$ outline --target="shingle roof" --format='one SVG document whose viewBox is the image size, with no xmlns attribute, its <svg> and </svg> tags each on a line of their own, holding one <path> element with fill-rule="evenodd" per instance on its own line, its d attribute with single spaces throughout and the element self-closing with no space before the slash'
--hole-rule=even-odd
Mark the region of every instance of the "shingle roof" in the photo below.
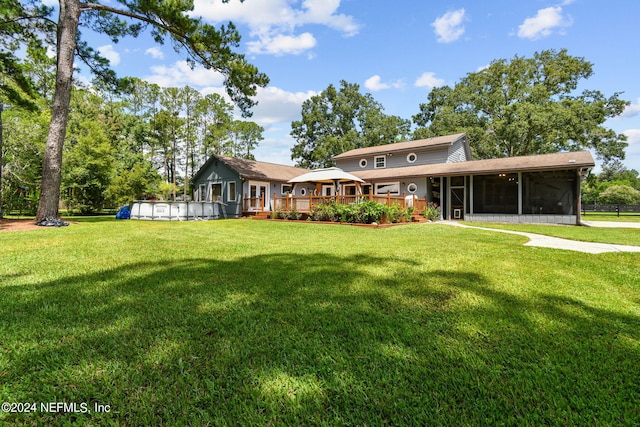
<svg viewBox="0 0 640 427">
<path fill-rule="evenodd" d="M 217 159 L 221 161 L 234 170 L 244 179 L 249 179 L 271 181 L 279 181 L 286 182 L 293 178 L 308 172 L 308 169 L 301 168 L 272 163 L 244 159 L 218 155 L 214 154 L 196 174 L 193 179 L 194 181 L 203 172 L 207 169 L 209 164 Z"/>
<path fill-rule="evenodd" d="M 310 171 L 307 169 L 277 164 L 223 156 L 219 156 L 226 164 L 238 172 L 243 178 L 272 180 L 279 181 L 286 181 Z"/>
<path fill-rule="evenodd" d="M 591 168 L 596 165 L 590 151 L 578 151 L 576 152 L 568 152 L 538 155 L 469 161 L 444 163 L 397 168 L 379 169 L 350 172 L 366 181 L 381 179 L 421 176 L 450 176 L 474 174 L 483 174 L 505 172 L 534 171 Z"/>
<path fill-rule="evenodd" d="M 459 139 L 465 136 L 465 133 L 456 134 L 436 137 L 425 139 L 410 141 L 388 144 L 351 150 L 332 157 L 335 159 L 341 159 L 365 156 L 380 153 L 385 153 L 401 151 L 415 150 L 421 148 L 434 148 L 440 146 L 447 146 L 451 145 Z"/>
</svg>

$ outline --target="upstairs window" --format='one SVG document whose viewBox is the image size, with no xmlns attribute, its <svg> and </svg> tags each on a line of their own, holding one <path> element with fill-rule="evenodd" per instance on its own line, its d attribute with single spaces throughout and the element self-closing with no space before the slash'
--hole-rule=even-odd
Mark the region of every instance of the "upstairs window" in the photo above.
<svg viewBox="0 0 640 427">
<path fill-rule="evenodd" d="M 376 156 L 374 159 L 375 163 L 375 167 L 376 169 L 381 168 L 386 168 L 386 156 L 382 155 L 384 156 Z"/>
<path fill-rule="evenodd" d="M 359 166 L 362 168 L 366 168 L 367 164 L 368 164 L 367 160 L 363 158 L 359 162 Z"/>
<path fill-rule="evenodd" d="M 415 163 L 417 159 L 417 157 L 416 153 L 409 153 L 407 156 L 407 162 L 410 163 Z"/>
</svg>

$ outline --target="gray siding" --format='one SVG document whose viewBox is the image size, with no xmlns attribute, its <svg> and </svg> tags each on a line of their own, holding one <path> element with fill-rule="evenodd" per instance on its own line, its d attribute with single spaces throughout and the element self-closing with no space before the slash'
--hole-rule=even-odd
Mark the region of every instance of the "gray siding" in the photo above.
<svg viewBox="0 0 640 427">
<path fill-rule="evenodd" d="M 222 203 L 226 204 L 225 209 L 228 217 L 241 217 L 243 207 L 242 192 L 242 180 L 238 173 L 220 161 L 213 161 L 208 167 L 206 171 L 200 175 L 199 179 L 193 182 L 194 199 L 199 201 L 199 188 L 201 184 L 205 184 L 205 191 L 209 192 L 210 184 L 219 182 L 222 186 Z M 235 198 L 228 193 L 229 187 L 229 182 L 235 182 Z M 207 201 L 210 200 L 207 193 Z"/>
<path fill-rule="evenodd" d="M 461 162 L 465 161 L 472 160 L 467 158 L 463 143 L 464 139 L 459 139 L 453 143 L 453 145 L 449 147 L 448 151 L 448 155 L 447 162 Z"/>
<path fill-rule="evenodd" d="M 397 152 L 386 154 L 386 169 L 411 166 L 435 164 L 448 162 L 449 153 L 446 147 L 438 150 L 420 150 Z M 340 160 L 336 161 L 336 166 L 348 172 L 356 172 L 364 170 L 371 170 L 375 169 L 375 155 L 370 155 L 359 158 L 353 158 Z M 415 153 L 417 156 L 416 162 L 411 163 L 407 160 L 407 156 L 411 153 Z M 360 168 L 360 161 L 362 158 L 366 159 L 368 165 L 364 168 Z M 464 155 L 464 150 L 460 144 L 461 147 Z"/>
</svg>

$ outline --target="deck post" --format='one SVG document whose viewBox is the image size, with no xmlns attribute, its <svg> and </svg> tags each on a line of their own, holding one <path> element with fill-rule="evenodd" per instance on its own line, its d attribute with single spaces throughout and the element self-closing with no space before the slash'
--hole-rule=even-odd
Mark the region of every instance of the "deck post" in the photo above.
<svg viewBox="0 0 640 427">
<path fill-rule="evenodd" d="M 406 209 L 406 192 L 403 192 L 402 195 L 402 208 L 405 209 Z"/>
</svg>

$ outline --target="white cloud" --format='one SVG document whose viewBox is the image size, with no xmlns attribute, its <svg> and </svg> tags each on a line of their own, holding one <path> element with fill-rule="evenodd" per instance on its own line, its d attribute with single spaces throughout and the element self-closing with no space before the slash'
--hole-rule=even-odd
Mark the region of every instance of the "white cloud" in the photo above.
<svg viewBox="0 0 640 427">
<path fill-rule="evenodd" d="M 251 53 L 263 53 L 279 55 L 290 53 L 299 54 L 303 51 L 313 48 L 317 44 L 311 32 L 305 32 L 298 35 L 296 29 L 308 25 L 322 25 L 338 31 L 347 36 L 352 36 L 358 33 L 360 26 L 351 15 L 337 13 L 341 0 L 302 0 L 300 7 L 296 7 L 298 1 L 290 0 L 265 0 L 245 2 L 234 1 L 224 4 L 217 0 L 195 0 L 193 15 L 201 16 L 209 22 L 217 24 L 224 23 L 231 21 L 237 24 L 244 24 L 250 27 L 250 36 L 258 39 L 248 43 Z"/>
<path fill-rule="evenodd" d="M 417 87 L 426 87 L 430 89 L 436 87 L 443 86 L 446 82 L 442 79 L 435 77 L 435 73 L 431 72 L 426 72 L 419 76 L 416 81 L 414 85 Z"/>
<path fill-rule="evenodd" d="M 374 75 L 366 80 L 364 84 L 365 87 L 370 90 L 375 92 L 382 90 L 387 89 L 391 86 L 389 85 L 381 82 L 381 77 L 378 75 Z"/>
<path fill-rule="evenodd" d="M 152 74 L 143 78 L 148 82 L 157 84 L 162 87 L 175 87 L 187 85 L 199 87 L 214 86 L 222 86 L 224 81 L 224 76 L 219 72 L 212 70 L 208 70 L 198 65 L 192 70 L 186 61 L 179 61 L 169 67 L 165 66 L 157 66 L 151 67 Z"/>
<path fill-rule="evenodd" d="M 518 37 L 534 40 L 546 37 L 552 34 L 556 30 L 561 31 L 572 24 L 572 20 L 569 18 L 564 16 L 562 7 L 558 6 L 556 7 L 549 7 L 544 9 L 540 9 L 534 17 L 525 19 L 524 23 L 519 26 L 518 33 Z"/>
<path fill-rule="evenodd" d="M 431 25 L 434 29 L 434 31 L 438 37 L 437 40 L 440 43 L 449 43 L 458 40 L 463 35 L 465 30 L 463 25 L 462 25 L 465 19 L 465 9 L 459 9 L 454 11 L 448 12 L 434 21 Z"/>
<path fill-rule="evenodd" d="M 114 50 L 113 45 L 105 45 L 103 46 L 102 46 L 97 49 L 100 54 L 111 62 L 109 63 L 113 66 L 117 66 L 120 62 L 120 54 Z"/>
<path fill-rule="evenodd" d="M 374 75 L 366 80 L 363 85 L 368 89 L 374 92 L 392 88 L 401 89 L 404 85 L 401 79 L 391 83 L 383 83 L 379 75 Z"/>
<path fill-rule="evenodd" d="M 249 53 L 262 54 L 271 54 L 276 56 L 280 56 L 286 54 L 301 54 L 315 46 L 317 42 L 311 33 L 306 32 L 297 36 L 284 35 L 280 34 L 273 37 L 267 35 L 263 36 L 257 41 L 247 43 Z"/>
<path fill-rule="evenodd" d="M 627 142 L 629 145 L 627 152 L 632 152 L 636 154 L 640 154 L 640 129 L 631 129 L 621 132 L 627 136 Z"/>
<path fill-rule="evenodd" d="M 157 47 L 152 47 L 145 50 L 145 54 L 150 56 L 155 59 L 163 59 L 164 55 L 162 51 Z"/>
<path fill-rule="evenodd" d="M 252 110 L 254 113 L 250 119 L 265 127 L 270 126 L 276 123 L 287 123 L 287 127 L 290 121 L 299 120 L 301 113 L 301 107 L 304 101 L 305 101 L 318 93 L 313 91 L 301 92 L 289 92 L 276 87 L 258 88 L 255 100 L 259 102 Z"/>
<path fill-rule="evenodd" d="M 627 118 L 633 117 L 639 115 L 640 113 L 640 98 L 638 98 L 637 103 L 628 105 L 623 112 L 620 117 Z"/>
</svg>

